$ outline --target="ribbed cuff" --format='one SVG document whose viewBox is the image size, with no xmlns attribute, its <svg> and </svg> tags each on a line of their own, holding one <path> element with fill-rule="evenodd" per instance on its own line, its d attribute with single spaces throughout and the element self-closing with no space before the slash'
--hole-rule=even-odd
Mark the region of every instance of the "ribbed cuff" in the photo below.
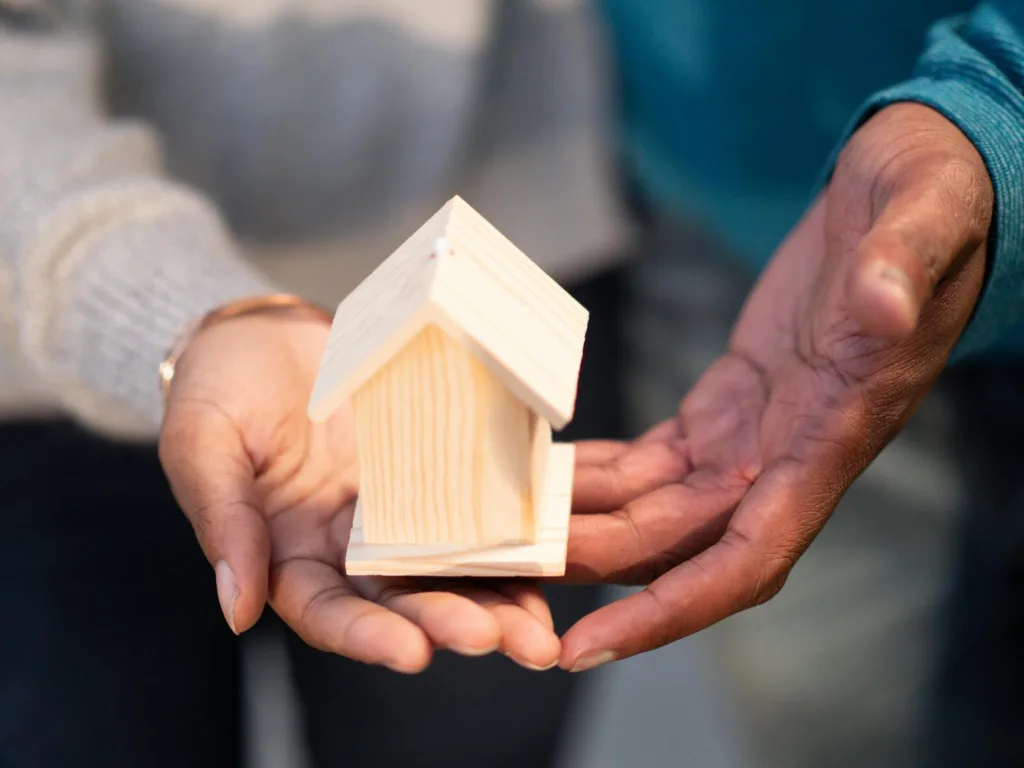
<svg viewBox="0 0 1024 768">
<path fill-rule="evenodd" d="M 277 290 L 267 280 L 238 256 L 215 211 L 199 197 L 161 181 L 140 180 L 115 184 L 61 204 L 46 221 L 25 260 L 27 267 L 21 289 L 21 341 L 25 354 L 65 406 L 80 419 L 105 432 L 143 436 L 154 434 L 163 414 L 157 368 L 176 337 L 191 319 L 227 301 Z"/>
</svg>

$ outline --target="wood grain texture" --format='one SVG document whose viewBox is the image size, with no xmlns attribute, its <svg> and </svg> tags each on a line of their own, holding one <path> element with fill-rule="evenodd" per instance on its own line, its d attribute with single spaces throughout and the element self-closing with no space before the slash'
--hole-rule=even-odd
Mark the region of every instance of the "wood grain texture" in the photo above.
<svg viewBox="0 0 1024 768">
<path fill-rule="evenodd" d="M 587 310 L 461 198 L 454 198 L 445 237 L 451 245 L 451 255 L 439 263 L 430 298 L 442 315 L 440 322 L 457 338 L 460 332 L 466 345 L 514 394 L 557 429 L 564 428 L 574 414 L 579 372 L 589 315 Z"/>
<path fill-rule="evenodd" d="M 476 359 L 437 326 L 428 326 L 358 392 L 353 400 L 359 461 L 365 542 L 383 544 L 448 544 L 482 546 L 505 542 L 532 541 L 535 537 L 532 462 L 535 416 Z"/>
<path fill-rule="evenodd" d="M 361 387 L 428 324 L 437 323 L 462 344 L 525 404 L 559 430 L 573 418 L 588 313 L 571 296 L 464 201 L 456 196 L 363 282 L 338 308 L 309 406 L 309 417 L 321 422 Z M 448 251 L 436 254 L 433 247 L 440 237 L 451 246 Z"/>
<path fill-rule="evenodd" d="M 412 339 L 430 321 L 432 305 L 430 295 L 438 263 L 433 251 L 434 241 L 444 233 L 452 206 L 450 202 L 411 236 L 340 303 L 335 315 L 309 403 L 308 414 L 314 421 L 324 421 Z"/>
<path fill-rule="evenodd" d="M 547 475 L 551 459 L 550 455 L 553 444 L 553 436 L 550 424 L 543 418 L 531 412 L 530 433 L 530 464 L 532 499 L 536 500 L 543 499 L 546 493 L 548 480 Z M 534 514 L 531 521 L 524 521 L 528 525 L 532 523 L 530 541 L 538 541 L 542 534 L 541 526 L 542 522 L 541 514 Z"/>
<path fill-rule="evenodd" d="M 311 420 L 323 421 L 349 400 L 353 407 L 360 468 L 360 500 L 347 561 L 352 574 L 521 576 L 560 575 L 564 570 L 573 467 L 573 448 L 552 444 L 552 428 L 562 429 L 573 417 L 588 314 L 582 306 L 458 196 L 442 208 L 338 306 L 308 409 Z"/>
<path fill-rule="evenodd" d="M 545 495 L 539 506 L 541 536 L 536 543 L 499 545 L 489 547 L 469 548 L 453 545 L 377 545 L 366 543 L 363 536 L 362 499 L 357 504 L 355 518 L 346 556 L 346 571 L 350 576 L 369 575 L 458 577 L 554 577 L 564 575 L 574 469 L 574 446 L 570 444 L 553 444 L 550 451 Z"/>
</svg>

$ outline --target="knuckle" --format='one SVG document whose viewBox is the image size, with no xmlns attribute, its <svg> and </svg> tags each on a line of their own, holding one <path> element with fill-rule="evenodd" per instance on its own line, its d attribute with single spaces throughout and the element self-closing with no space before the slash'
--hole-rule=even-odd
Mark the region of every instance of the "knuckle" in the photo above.
<svg viewBox="0 0 1024 768">
<path fill-rule="evenodd" d="M 650 584 L 671 570 L 679 564 L 679 560 L 668 553 L 660 553 L 639 562 L 631 564 L 612 574 L 611 578 L 615 583 L 625 586 L 637 586 Z"/>
<path fill-rule="evenodd" d="M 610 517 L 619 521 L 621 527 L 624 531 L 629 542 L 630 549 L 641 557 L 648 555 L 649 551 L 643 534 L 636 522 L 634 518 L 632 504 L 627 504 L 624 508 L 615 510 L 609 513 Z"/>
<path fill-rule="evenodd" d="M 651 546 L 644 535 L 643 531 L 634 518 L 632 504 L 628 504 L 623 509 L 615 510 L 609 513 L 610 517 L 619 521 L 622 534 L 620 540 L 624 543 L 619 565 L 610 575 L 617 583 L 628 585 L 640 585 L 650 583 L 671 569 L 678 561 L 671 552 L 661 551 Z"/>
<path fill-rule="evenodd" d="M 742 530 L 736 527 L 729 527 L 722 536 L 721 540 L 721 544 L 728 547 L 734 547 L 742 549 L 751 554 L 756 554 L 758 548 L 754 539 L 748 534 Z"/>
<path fill-rule="evenodd" d="M 205 505 L 185 512 L 194 530 L 196 536 L 201 544 L 205 544 L 209 538 L 212 527 L 212 523 L 211 506 Z"/>
<path fill-rule="evenodd" d="M 412 590 L 408 585 L 401 583 L 395 583 L 383 586 L 377 594 L 374 602 L 385 607 L 395 601 L 411 594 Z"/>
<path fill-rule="evenodd" d="M 335 599 L 344 598 L 348 594 L 347 589 L 341 586 L 325 588 L 313 595 L 302 607 L 294 622 L 293 629 L 305 642 L 321 651 L 330 651 L 334 650 L 322 630 L 323 620 L 323 609 Z M 345 647 L 353 628 L 365 614 L 361 614 L 352 618 L 342 633 L 340 640 L 341 647 Z"/>
<path fill-rule="evenodd" d="M 752 538 L 740 530 L 730 528 L 722 538 L 722 543 L 728 546 L 742 547 L 751 557 L 746 583 L 750 585 L 749 589 L 738 598 L 735 613 L 764 604 L 779 594 L 787 580 L 796 560 L 795 556 L 785 553 L 764 552 L 762 547 L 757 546 Z"/>
<path fill-rule="evenodd" d="M 662 647 L 678 640 L 686 634 L 686 629 L 679 626 L 679 617 L 678 613 L 663 596 L 655 584 L 643 589 L 638 595 L 647 600 L 650 619 L 644 646 L 648 650 Z"/>
<path fill-rule="evenodd" d="M 215 498 L 211 497 L 210 501 L 185 510 L 186 515 L 190 520 L 198 538 L 207 549 L 214 550 L 223 545 L 225 539 L 235 534 L 244 533 L 252 535 L 250 527 L 245 524 L 254 511 L 248 502 L 242 499 L 224 498 Z"/>
<path fill-rule="evenodd" d="M 776 555 L 767 558 L 761 563 L 760 572 L 753 591 L 751 607 L 762 605 L 770 601 L 781 592 L 795 564 L 795 559 L 786 555 Z"/>
</svg>

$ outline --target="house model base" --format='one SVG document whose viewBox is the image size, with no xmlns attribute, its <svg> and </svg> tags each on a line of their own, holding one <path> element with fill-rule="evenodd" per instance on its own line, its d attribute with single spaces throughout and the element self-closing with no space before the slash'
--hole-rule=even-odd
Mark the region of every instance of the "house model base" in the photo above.
<svg viewBox="0 0 1024 768">
<path fill-rule="evenodd" d="M 553 577 L 564 575 L 574 467 L 574 446 L 570 444 L 556 444 L 551 447 L 546 496 L 540 506 L 540 533 L 535 543 L 515 543 L 473 549 L 452 545 L 395 545 L 367 544 L 363 542 L 362 515 L 358 503 L 346 558 L 347 575 L 420 576 L 449 577 L 463 576 L 480 577 Z"/>
<path fill-rule="evenodd" d="M 359 468 L 359 497 L 346 557 L 348 575 L 523 577 L 557 576 L 564 574 L 574 467 L 574 446 L 553 443 L 553 434 L 572 420 L 589 312 L 469 205 L 456 196 L 413 234 L 338 306 L 307 412 L 313 421 L 326 421 L 344 404 L 351 404 Z"/>
</svg>

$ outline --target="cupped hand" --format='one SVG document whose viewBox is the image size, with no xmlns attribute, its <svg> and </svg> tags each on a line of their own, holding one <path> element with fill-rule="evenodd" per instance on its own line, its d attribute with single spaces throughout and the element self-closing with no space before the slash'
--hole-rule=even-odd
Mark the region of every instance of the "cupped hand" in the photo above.
<svg viewBox="0 0 1024 768">
<path fill-rule="evenodd" d="M 683 400 L 676 415 L 633 443 L 580 443 L 569 545 L 569 579 L 648 585 L 582 619 L 563 636 L 562 667 L 578 670 L 659 647 L 768 600 L 781 589 L 791 569 L 827 520 L 849 485 L 901 428 L 933 384 L 970 317 L 982 287 L 994 192 L 982 159 L 967 138 L 939 114 L 921 105 L 899 104 L 880 111 L 856 133 L 840 156 L 830 185 L 775 254 L 744 306 L 725 352 Z"/>
<path fill-rule="evenodd" d="M 362 577 L 348 578 L 343 567 L 358 486 L 350 412 L 343 409 L 323 425 L 309 422 L 306 406 L 330 327 L 320 320 L 265 314 L 223 320 L 198 333 L 180 360 L 170 389 L 160 439 L 160 458 L 177 500 L 192 523 L 201 547 L 215 570 L 217 591 L 227 622 L 236 634 L 253 626 L 267 602 L 298 635 L 315 648 L 404 672 L 422 671 L 437 648 L 468 655 L 480 655 L 499 650 L 528 668 L 547 668 L 555 664 L 560 648 L 547 604 L 536 583 L 508 581 L 464 582 Z"/>
</svg>

